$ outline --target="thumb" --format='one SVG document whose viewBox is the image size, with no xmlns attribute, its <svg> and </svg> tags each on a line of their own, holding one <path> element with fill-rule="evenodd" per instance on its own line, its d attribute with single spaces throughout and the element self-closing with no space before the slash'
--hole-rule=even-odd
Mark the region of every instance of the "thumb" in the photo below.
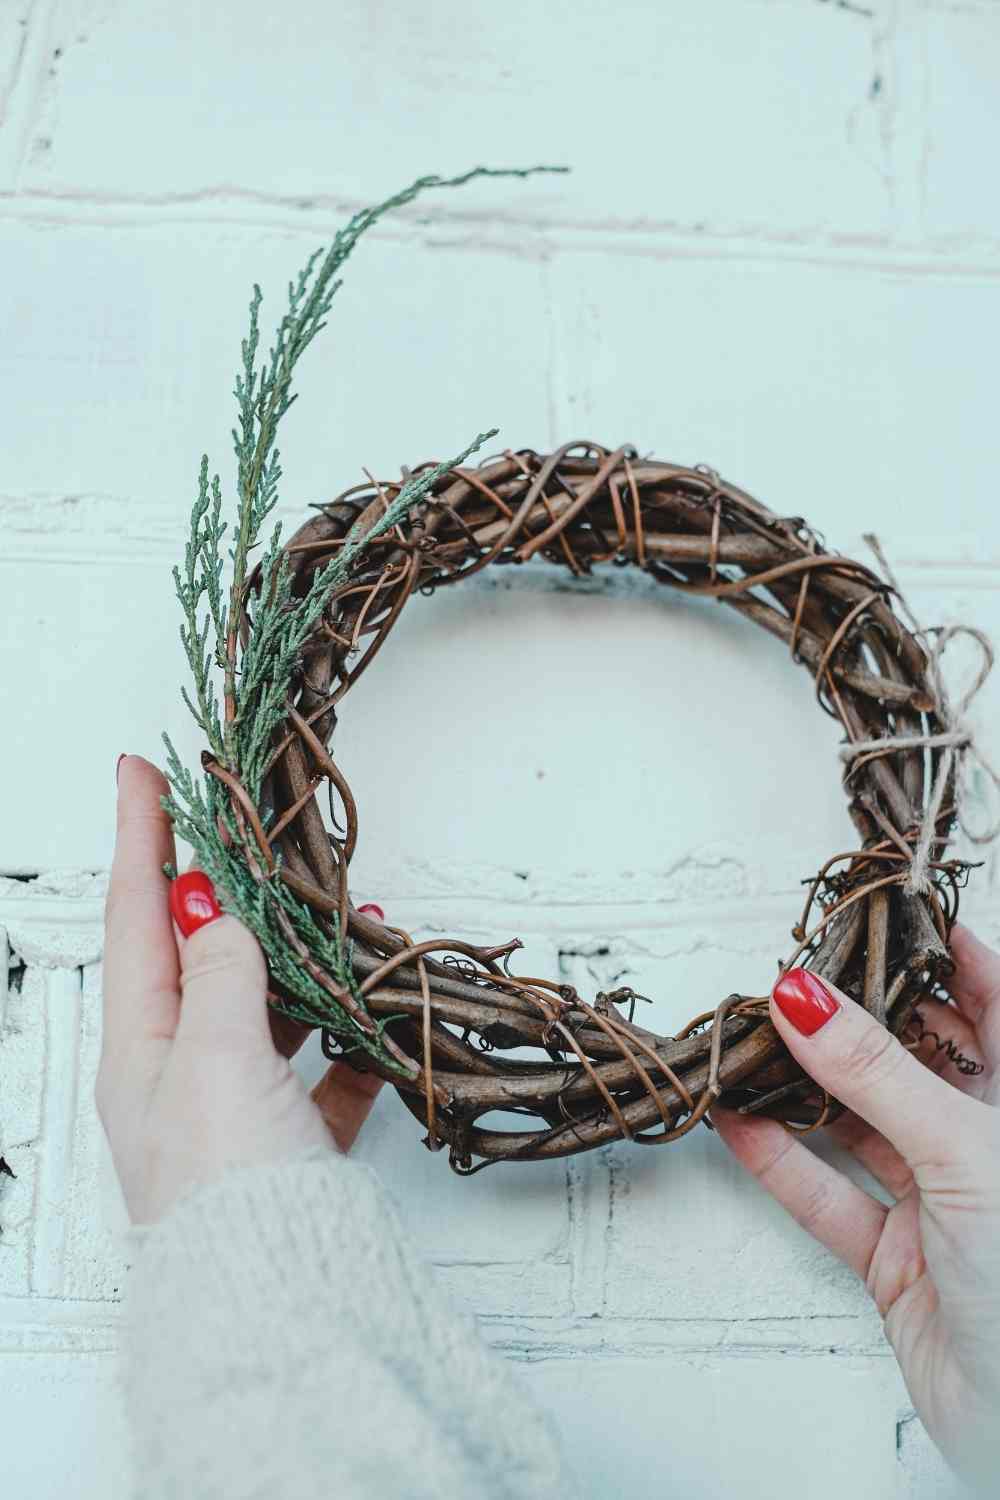
<svg viewBox="0 0 1000 1500">
<path fill-rule="evenodd" d="M 228 1045 L 271 1046 L 266 1004 L 267 968 L 263 952 L 253 933 L 233 915 L 222 912 L 211 879 L 200 869 L 192 868 L 171 882 L 169 898 L 171 913 L 181 935 L 180 957 L 182 1001 L 176 1037 L 207 1046 L 225 1039 Z"/>
<path fill-rule="evenodd" d="M 963 1154 L 961 1125 L 967 1113 L 970 1123 L 978 1105 L 921 1064 L 857 1002 L 819 975 L 800 967 L 783 973 L 773 989 L 770 1006 L 772 1022 L 801 1067 L 834 1097 L 880 1132 L 899 1152 L 912 1170 L 924 1163 Z"/>
</svg>

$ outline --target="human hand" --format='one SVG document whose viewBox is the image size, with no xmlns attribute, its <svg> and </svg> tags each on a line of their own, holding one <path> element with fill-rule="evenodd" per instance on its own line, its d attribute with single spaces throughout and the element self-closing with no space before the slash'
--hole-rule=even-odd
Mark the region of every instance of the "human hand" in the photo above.
<svg viewBox="0 0 1000 1500">
<path fill-rule="evenodd" d="M 956 968 L 948 987 L 958 1007 L 934 1005 L 929 1026 L 968 1058 L 983 1061 L 983 1071 L 937 1076 L 948 1061 L 946 1047 L 936 1048 L 923 1063 L 841 991 L 801 969 L 788 972 L 775 985 L 770 1008 L 772 1021 L 801 1067 L 851 1111 L 829 1126 L 827 1132 L 855 1155 L 896 1201 L 888 1208 L 813 1153 L 779 1122 L 716 1108 L 710 1118 L 728 1147 L 802 1226 L 855 1270 L 876 1302 L 916 1411 L 931 1437 L 958 1475 L 995 1495 L 1000 1477 L 1000 1068 L 1000 956 L 958 924 L 951 939 Z"/>
<path fill-rule="evenodd" d="M 266 998 L 266 962 L 256 938 L 236 917 L 221 912 L 185 938 L 171 921 L 170 884 L 161 865 L 177 861 L 171 823 L 159 800 L 170 788 L 157 767 L 137 756 L 126 756 L 119 764 L 116 843 L 105 912 L 104 1032 L 95 1096 L 132 1221 L 145 1224 L 161 1217 L 185 1188 L 217 1179 L 228 1167 L 280 1160 L 315 1146 L 348 1151 L 370 1109 L 381 1080 L 337 1062 L 316 1092 L 322 1111 L 274 1043 Z M 294 1050 L 304 1034 L 285 1030 L 285 1050 Z"/>
</svg>

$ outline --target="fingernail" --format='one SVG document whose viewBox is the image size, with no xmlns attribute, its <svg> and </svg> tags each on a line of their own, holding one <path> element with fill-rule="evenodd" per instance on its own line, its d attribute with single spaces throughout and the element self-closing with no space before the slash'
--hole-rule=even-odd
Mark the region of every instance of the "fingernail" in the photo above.
<svg viewBox="0 0 1000 1500">
<path fill-rule="evenodd" d="M 384 922 L 385 916 L 383 909 L 376 903 L 366 903 L 357 908 L 359 914 L 364 915 L 370 915 L 380 922 Z"/>
<path fill-rule="evenodd" d="M 122 752 L 117 759 L 115 769 L 115 777 L 116 785 L 118 784 L 121 761 L 125 758 L 126 753 Z"/>
<path fill-rule="evenodd" d="M 819 1030 L 841 1007 L 827 984 L 818 976 L 803 968 L 792 968 L 781 976 L 775 985 L 772 993 L 775 1001 L 782 1013 L 800 1033 L 809 1036 Z"/>
<path fill-rule="evenodd" d="M 179 929 L 186 938 L 199 928 L 224 915 L 216 899 L 213 884 L 201 870 L 192 870 L 177 876 L 170 885 L 169 902 L 171 913 Z"/>
</svg>

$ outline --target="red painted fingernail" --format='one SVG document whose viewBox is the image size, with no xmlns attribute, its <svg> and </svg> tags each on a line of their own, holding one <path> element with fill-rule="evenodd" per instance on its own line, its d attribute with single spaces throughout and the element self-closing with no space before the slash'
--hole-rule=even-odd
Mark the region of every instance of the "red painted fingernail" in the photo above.
<svg viewBox="0 0 1000 1500">
<path fill-rule="evenodd" d="M 176 877 L 170 885 L 169 902 L 171 913 L 183 935 L 188 936 L 201 927 L 223 915 L 216 898 L 212 882 L 202 871 L 192 870 Z"/>
<path fill-rule="evenodd" d="M 371 915 L 380 922 L 384 922 L 385 916 L 383 909 L 377 903 L 365 903 L 358 908 L 359 914 L 366 915 Z"/>
<path fill-rule="evenodd" d="M 792 968 L 782 975 L 773 988 L 773 997 L 782 1013 L 800 1033 L 809 1036 L 819 1030 L 842 1006 L 825 982 L 818 976 L 803 968 Z"/>
<path fill-rule="evenodd" d="M 125 758 L 126 752 L 122 752 L 117 759 L 115 769 L 115 775 L 116 785 L 118 784 L 121 761 Z"/>
</svg>

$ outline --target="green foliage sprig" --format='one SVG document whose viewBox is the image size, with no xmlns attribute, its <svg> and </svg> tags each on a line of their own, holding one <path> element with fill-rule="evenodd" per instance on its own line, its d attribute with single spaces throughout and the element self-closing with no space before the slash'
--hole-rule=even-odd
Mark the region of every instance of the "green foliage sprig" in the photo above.
<svg viewBox="0 0 1000 1500">
<path fill-rule="evenodd" d="M 383 202 L 355 214 L 325 250 L 316 250 L 288 289 L 288 304 L 265 359 L 260 357 L 260 287 L 255 283 L 234 391 L 239 413 L 232 435 L 237 465 L 237 520 L 235 541 L 228 552 L 233 574 L 228 600 L 223 596 L 222 493 L 219 475 L 209 476 L 208 456 L 202 458 L 183 567 L 172 570 L 183 617 L 179 636 L 193 676 L 194 698 L 182 687 L 182 695 L 217 763 L 239 781 L 257 807 L 277 727 L 284 721 L 288 699 L 301 667 L 300 652 L 334 588 L 343 582 L 368 545 L 398 523 L 450 469 L 462 463 L 498 430 L 483 433 L 452 459 L 407 480 L 383 514 L 363 535 L 356 526 L 339 551 L 314 577 L 304 599 L 292 601 L 288 561 L 280 545 L 281 522 L 277 521 L 260 564 L 260 587 L 247 646 L 239 659 L 239 627 L 249 556 L 279 498 L 280 458 L 275 442 L 281 420 L 297 398 L 291 383 L 299 359 L 323 327 L 341 281 L 336 276 L 361 236 L 385 214 L 431 188 L 460 186 L 478 177 L 530 175 L 564 168 L 536 167 L 525 169 L 475 168 L 455 178 L 425 176 Z M 260 940 L 273 976 L 293 999 L 279 1007 L 288 1014 L 336 1033 L 346 1051 L 359 1046 L 390 1067 L 398 1066 L 383 1045 L 383 1024 L 368 1015 L 353 969 L 352 948 L 334 915 L 324 928 L 281 879 L 281 862 L 268 874 L 250 868 L 229 792 L 213 774 L 197 781 L 183 765 L 166 732 L 168 793 L 161 800 L 177 832 L 193 849 L 198 863 L 215 885 L 221 906 L 244 922 Z M 312 974 L 289 943 L 289 931 L 333 982 L 345 1000 L 340 1004 Z M 216 691 L 216 673 L 223 674 L 222 714 Z M 274 815 L 266 808 L 261 815 L 265 832 Z"/>
</svg>

